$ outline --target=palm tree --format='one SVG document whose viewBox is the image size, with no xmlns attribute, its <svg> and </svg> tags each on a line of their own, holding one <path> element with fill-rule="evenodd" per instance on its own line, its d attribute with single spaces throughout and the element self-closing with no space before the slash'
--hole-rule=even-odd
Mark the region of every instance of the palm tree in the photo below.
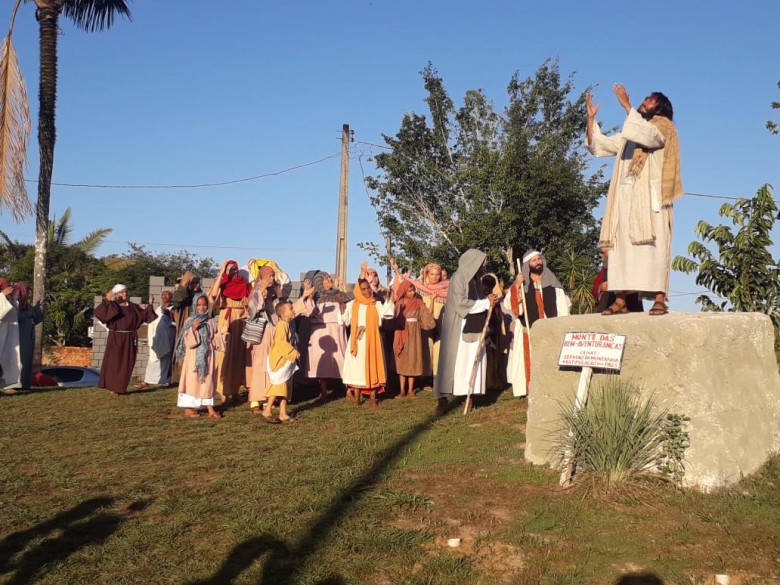
<svg viewBox="0 0 780 585">
<path fill-rule="evenodd" d="M 111 228 L 101 228 L 94 230 L 78 241 L 72 244 L 70 243 L 70 239 L 73 229 L 70 222 L 71 216 L 71 208 L 67 208 L 61 218 L 57 219 L 56 216 L 49 222 L 48 231 L 48 243 L 63 246 L 73 246 L 86 254 L 93 255 L 106 238 L 114 230 Z"/>
<path fill-rule="evenodd" d="M 24 0 L 36 4 L 36 18 L 39 24 L 39 40 L 40 52 L 38 138 L 40 159 L 37 202 L 36 207 L 36 236 L 33 293 L 34 300 L 44 299 L 45 294 L 48 224 L 56 131 L 55 121 L 57 88 L 59 19 L 61 13 L 79 28 L 91 33 L 110 28 L 118 15 L 131 18 L 127 0 Z M 18 70 L 18 63 L 10 58 L 13 54 L 11 42 L 14 19 L 21 0 L 16 0 L 11 25 L 0 64 L 0 79 L 5 80 L 14 76 L 1 68 Z M 40 363 L 42 347 L 42 326 L 36 327 L 35 360 L 36 368 Z M 6 124 L 6 112 L 11 111 L 7 93 L 0 96 L 0 123 Z M 23 166 L 17 163 L 13 170 L 23 174 L 15 176 L 14 185 L 24 185 Z M 8 155 L 1 150 L 6 146 L 0 143 L 0 165 L 3 165 Z M 5 136 L 9 129 L 4 125 L 0 130 L 0 137 Z M 17 90 L 15 104 L 20 101 Z"/>
</svg>

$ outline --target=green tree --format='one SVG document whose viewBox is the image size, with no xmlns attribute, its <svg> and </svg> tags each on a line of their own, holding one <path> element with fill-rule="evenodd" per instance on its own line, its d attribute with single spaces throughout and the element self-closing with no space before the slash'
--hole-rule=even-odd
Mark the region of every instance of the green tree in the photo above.
<svg viewBox="0 0 780 585">
<path fill-rule="evenodd" d="M 601 170 L 588 174 L 583 141 L 585 127 L 584 94 L 574 95 L 573 77 L 562 79 L 557 61 L 547 60 L 533 76 L 523 79 L 516 73 L 508 85 L 508 107 L 499 113 L 482 90 L 467 90 L 461 107 L 457 109 L 445 89 L 443 80 L 431 63 L 422 72 L 430 120 L 418 113 L 405 114 L 396 136 L 383 136 L 391 151 L 374 157 L 381 175 L 367 178 L 381 229 L 392 239 L 399 262 L 418 266 L 430 260 L 455 268 L 459 255 L 470 246 L 484 250 L 499 274 L 514 276 L 516 259 L 528 248 L 541 248 L 554 271 L 560 265 L 566 249 L 582 250 L 596 261 L 597 222 L 591 213 L 606 190 Z"/>
<path fill-rule="evenodd" d="M 676 256 L 672 263 L 673 269 L 688 274 L 696 273 L 695 283 L 708 289 L 724 301 L 717 302 L 708 295 L 700 295 L 696 301 L 706 311 L 752 311 L 765 313 L 771 317 L 776 327 L 780 327 L 780 267 L 769 250 L 772 245 L 771 233 L 778 216 L 778 207 L 773 198 L 773 188 L 767 184 L 760 188 L 753 198 L 740 198 L 734 203 L 723 204 L 719 211 L 720 216 L 730 220 L 736 231 L 726 225 L 714 226 L 702 220 L 696 225 L 695 232 L 701 241 L 694 241 L 687 247 L 690 257 Z M 711 243 L 716 247 L 713 251 L 705 245 Z"/>
<path fill-rule="evenodd" d="M 122 255 L 119 263 L 112 263 L 117 257 L 103 258 L 104 263 L 110 266 L 114 265 L 119 267 L 113 272 L 112 277 L 118 282 L 126 285 L 130 296 L 146 297 L 148 293 L 149 281 L 149 276 L 163 276 L 170 285 L 185 272 L 190 271 L 203 278 L 215 277 L 218 272 L 218 265 L 213 258 L 200 258 L 187 251 L 181 251 L 174 253 L 161 253 L 155 254 L 148 251 L 141 245 L 130 243 L 128 252 Z"/>
<path fill-rule="evenodd" d="M 40 161 L 36 210 L 36 237 L 33 282 L 33 297 L 36 301 L 46 296 L 47 250 L 48 225 L 56 130 L 55 122 L 58 64 L 59 20 L 61 13 L 76 26 L 90 33 L 110 28 L 117 16 L 130 17 L 130 11 L 126 0 L 24 0 L 36 5 L 35 15 L 39 26 L 39 45 L 40 49 L 39 78 L 38 140 Z M 25 126 L 19 123 L 23 116 L 6 114 L 23 111 L 26 105 L 19 109 L 20 102 L 26 102 L 26 94 L 21 96 L 15 81 L 13 99 L 8 102 L 9 94 L 5 91 L 0 108 L 0 136 L 6 136 Z M 15 59 L 3 59 L 0 63 L 0 79 L 6 80 L 21 76 Z M 17 139 L 15 146 L 0 143 L 0 161 L 6 161 L 8 157 L 16 161 L 22 148 Z M 12 43 L 13 25 L 21 0 L 16 0 L 9 32 L 6 38 L 4 55 L 12 56 Z M 23 171 L 24 165 L 16 162 L 12 169 L 14 174 L 10 184 L 18 190 L 24 183 Z M 42 345 L 41 330 L 39 326 L 36 331 L 35 363 L 40 364 Z M 6 148 L 17 153 L 16 157 L 5 152 Z M 18 193 L 13 198 L 20 200 Z M 17 71 L 9 73 L 12 68 Z"/>
<path fill-rule="evenodd" d="M 767 121 L 766 125 L 768 130 L 774 134 L 780 133 L 780 122 L 771 121 Z M 771 104 L 772 109 L 780 109 L 780 102 L 774 100 Z M 777 84 L 780 90 L 780 80 Z"/>
</svg>

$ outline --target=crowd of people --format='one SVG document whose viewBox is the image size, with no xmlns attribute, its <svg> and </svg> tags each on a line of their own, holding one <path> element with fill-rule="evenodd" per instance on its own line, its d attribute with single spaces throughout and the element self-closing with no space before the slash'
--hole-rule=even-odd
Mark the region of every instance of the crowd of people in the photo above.
<svg viewBox="0 0 780 585">
<path fill-rule="evenodd" d="M 291 303 L 291 279 L 274 261 L 252 259 L 242 267 L 234 260 L 225 260 L 213 285 L 205 292 L 197 275 L 185 272 L 172 293 L 164 292 L 156 309 L 153 297 L 145 307 L 128 301 L 126 286 L 117 283 L 94 312 L 109 332 L 98 385 L 118 395 L 126 394 L 136 359 L 139 327 L 148 322 L 150 358 L 143 385 L 168 385 L 179 374 L 178 406 L 194 418 L 204 411 L 214 418 L 246 391 L 250 409 L 274 424 L 292 419 L 287 409 L 295 376 L 316 382 L 323 402 L 338 385 L 346 387 L 346 398 L 359 406 L 365 397 L 376 408 L 391 376 L 397 376 L 398 398 L 414 398 L 420 387 L 434 390 L 440 411 L 451 397 L 477 395 L 511 386 L 514 396 L 527 396 L 531 374 L 529 330 L 536 320 L 568 316 L 571 302 L 540 252 L 532 249 L 523 256 L 515 281 L 504 289 L 496 275 L 485 273 L 486 254 L 472 248 L 463 254 L 452 277 L 440 264 L 430 263 L 416 274 L 404 273 L 391 261 L 394 274 L 387 288 L 381 285 L 377 270 L 363 263 L 357 283 L 350 289 L 322 269 L 307 273 L 299 298 Z M 596 156 L 616 156 L 599 241 L 605 263 L 592 290 L 602 316 L 643 310 L 641 298 L 652 299 L 651 316 L 667 314 L 673 202 L 684 193 L 680 177 L 679 144 L 670 100 L 658 91 L 650 95 L 634 110 L 625 87 L 616 83 L 612 90 L 627 116 L 621 131 L 611 136 L 603 135 L 595 119 L 600 105 L 587 95 L 586 147 Z M 30 307 L 28 285 L 0 280 L 0 362 L 4 385 L 31 386 L 33 329 L 42 318 L 40 302 Z"/>
<path fill-rule="evenodd" d="M 250 410 L 275 424 L 293 419 L 287 408 L 296 378 L 318 385 L 320 401 L 325 402 L 342 386 L 347 400 L 376 407 L 390 383 L 399 389 L 395 397 L 413 399 L 419 391 L 434 390 L 438 397 L 476 395 L 513 386 L 515 396 L 526 396 L 530 377 L 527 330 L 537 319 L 568 315 L 569 301 L 539 252 L 526 253 L 520 275 L 505 291 L 496 275 L 485 273 L 486 254 L 472 249 L 464 254 L 451 280 L 441 265 L 430 262 L 417 274 L 405 273 L 391 260 L 394 275 L 387 287 L 382 285 L 377 271 L 364 262 L 357 282 L 350 290 L 322 269 L 307 272 L 298 299 L 291 301 L 292 284 L 288 275 L 271 260 L 251 260 L 242 267 L 234 260 L 224 260 L 213 285 L 205 292 L 197 275 L 184 274 L 172 293 L 165 290 L 156 309 L 153 297 L 145 307 L 128 301 L 126 286 L 117 283 L 94 312 L 109 331 L 99 385 L 118 395 L 126 394 L 137 355 L 138 329 L 148 322 L 149 359 L 143 386 L 166 386 L 178 374 L 178 405 L 187 417 L 221 417 L 225 409 L 245 394 Z"/>
</svg>

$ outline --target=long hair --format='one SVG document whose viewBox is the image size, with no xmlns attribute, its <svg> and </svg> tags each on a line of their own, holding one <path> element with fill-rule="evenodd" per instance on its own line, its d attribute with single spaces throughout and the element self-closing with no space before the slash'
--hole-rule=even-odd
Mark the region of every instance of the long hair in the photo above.
<svg viewBox="0 0 780 585">
<path fill-rule="evenodd" d="M 670 120 L 673 120 L 673 108 L 669 98 L 660 92 L 652 92 L 649 97 L 656 99 L 656 106 L 654 115 L 660 115 L 666 117 Z"/>
</svg>

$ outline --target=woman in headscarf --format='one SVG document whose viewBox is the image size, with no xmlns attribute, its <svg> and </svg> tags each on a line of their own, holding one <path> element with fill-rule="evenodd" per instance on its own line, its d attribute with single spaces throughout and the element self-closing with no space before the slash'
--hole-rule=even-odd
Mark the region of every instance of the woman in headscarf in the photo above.
<svg viewBox="0 0 780 585">
<path fill-rule="evenodd" d="M 398 281 L 410 280 L 422 298 L 425 305 L 432 315 L 437 325 L 433 330 L 422 332 L 424 343 L 429 347 L 423 365 L 423 376 L 435 376 L 438 370 L 439 352 L 440 346 L 439 333 L 441 329 L 442 311 L 448 295 L 450 280 L 443 280 L 443 270 L 440 264 L 434 263 L 427 264 L 421 272 L 419 279 L 410 279 L 401 273 L 395 261 L 391 258 L 391 266 L 394 270 Z M 431 386 L 426 386 L 425 390 L 432 390 Z"/>
<path fill-rule="evenodd" d="M 220 272 L 209 293 L 209 300 L 219 307 L 218 333 L 223 337 L 223 350 L 217 352 L 217 393 L 225 405 L 237 400 L 240 388 L 245 382 L 245 345 L 241 338 L 247 311 L 247 306 L 252 289 L 245 279 L 240 275 L 236 260 L 224 260 Z"/>
<path fill-rule="evenodd" d="M 325 402 L 328 396 L 328 385 L 331 380 L 341 380 L 347 343 L 345 330 L 340 321 L 339 316 L 347 303 L 354 299 L 354 295 L 340 290 L 336 287 L 330 274 L 324 271 L 315 271 L 311 274 L 314 291 L 314 306 L 310 316 L 310 333 L 308 339 L 306 357 L 306 374 L 308 378 L 317 379 L 320 389 L 320 401 Z"/>
<path fill-rule="evenodd" d="M 184 409 L 185 417 L 198 417 L 201 409 L 205 407 L 210 418 L 221 418 L 221 414 L 214 410 L 217 371 L 216 356 L 219 343 L 221 339 L 217 332 L 218 327 L 214 319 L 209 319 L 209 303 L 205 294 L 197 293 L 194 298 L 191 316 L 184 322 L 176 349 L 177 360 L 182 366 L 177 402 L 177 406 Z"/>
<path fill-rule="evenodd" d="M 33 378 L 34 327 L 43 321 L 43 316 L 40 299 L 33 307 L 29 303 L 29 285 L 24 282 L 16 282 L 13 286 L 16 295 L 19 333 L 19 349 L 21 364 L 20 388 L 27 389 L 32 388 Z"/>
<path fill-rule="evenodd" d="M 427 343 L 423 343 L 422 331 L 429 331 L 434 329 L 436 324 L 430 312 L 426 307 L 423 300 L 410 280 L 403 280 L 397 288 L 395 292 L 396 309 L 395 314 L 395 324 L 394 351 L 396 368 L 400 381 L 400 391 L 398 398 L 406 397 L 415 398 L 414 386 L 415 378 L 423 375 L 424 363 L 429 362 Z"/>
<path fill-rule="evenodd" d="M 347 398 L 359 405 L 361 401 L 361 394 L 369 394 L 371 407 L 377 407 L 377 394 L 383 392 L 387 381 L 385 362 L 380 331 L 382 320 L 393 318 L 394 304 L 391 298 L 383 303 L 374 298 L 372 288 L 367 278 L 367 262 L 362 262 L 361 267 L 361 275 L 353 291 L 355 299 L 347 304 L 340 316 L 340 323 L 350 326 L 350 333 L 343 371 L 343 382 L 347 387 Z"/>
<path fill-rule="evenodd" d="M 267 389 L 272 385 L 267 372 L 266 363 L 270 354 L 271 346 L 278 317 L 274 309 L 281 299 L 282 288 L 276 280 L 275 270 L 269 265 L 260 267 L 249 302 L 248 311 L 251 319 L 261 316 L 267 321 L 260 343 L 248 345 L 249 362 L 252 368 L 247 370 L 247 377 L 250 407 L 254 414 L 263 414 L 261 402 L 265 402 Z M 311 283 L 305 282 L 303 295 L 293 305 L 294 316 L 308 315 L 313 307 L 310 298 L 314 293 Z"/>
</svg>

